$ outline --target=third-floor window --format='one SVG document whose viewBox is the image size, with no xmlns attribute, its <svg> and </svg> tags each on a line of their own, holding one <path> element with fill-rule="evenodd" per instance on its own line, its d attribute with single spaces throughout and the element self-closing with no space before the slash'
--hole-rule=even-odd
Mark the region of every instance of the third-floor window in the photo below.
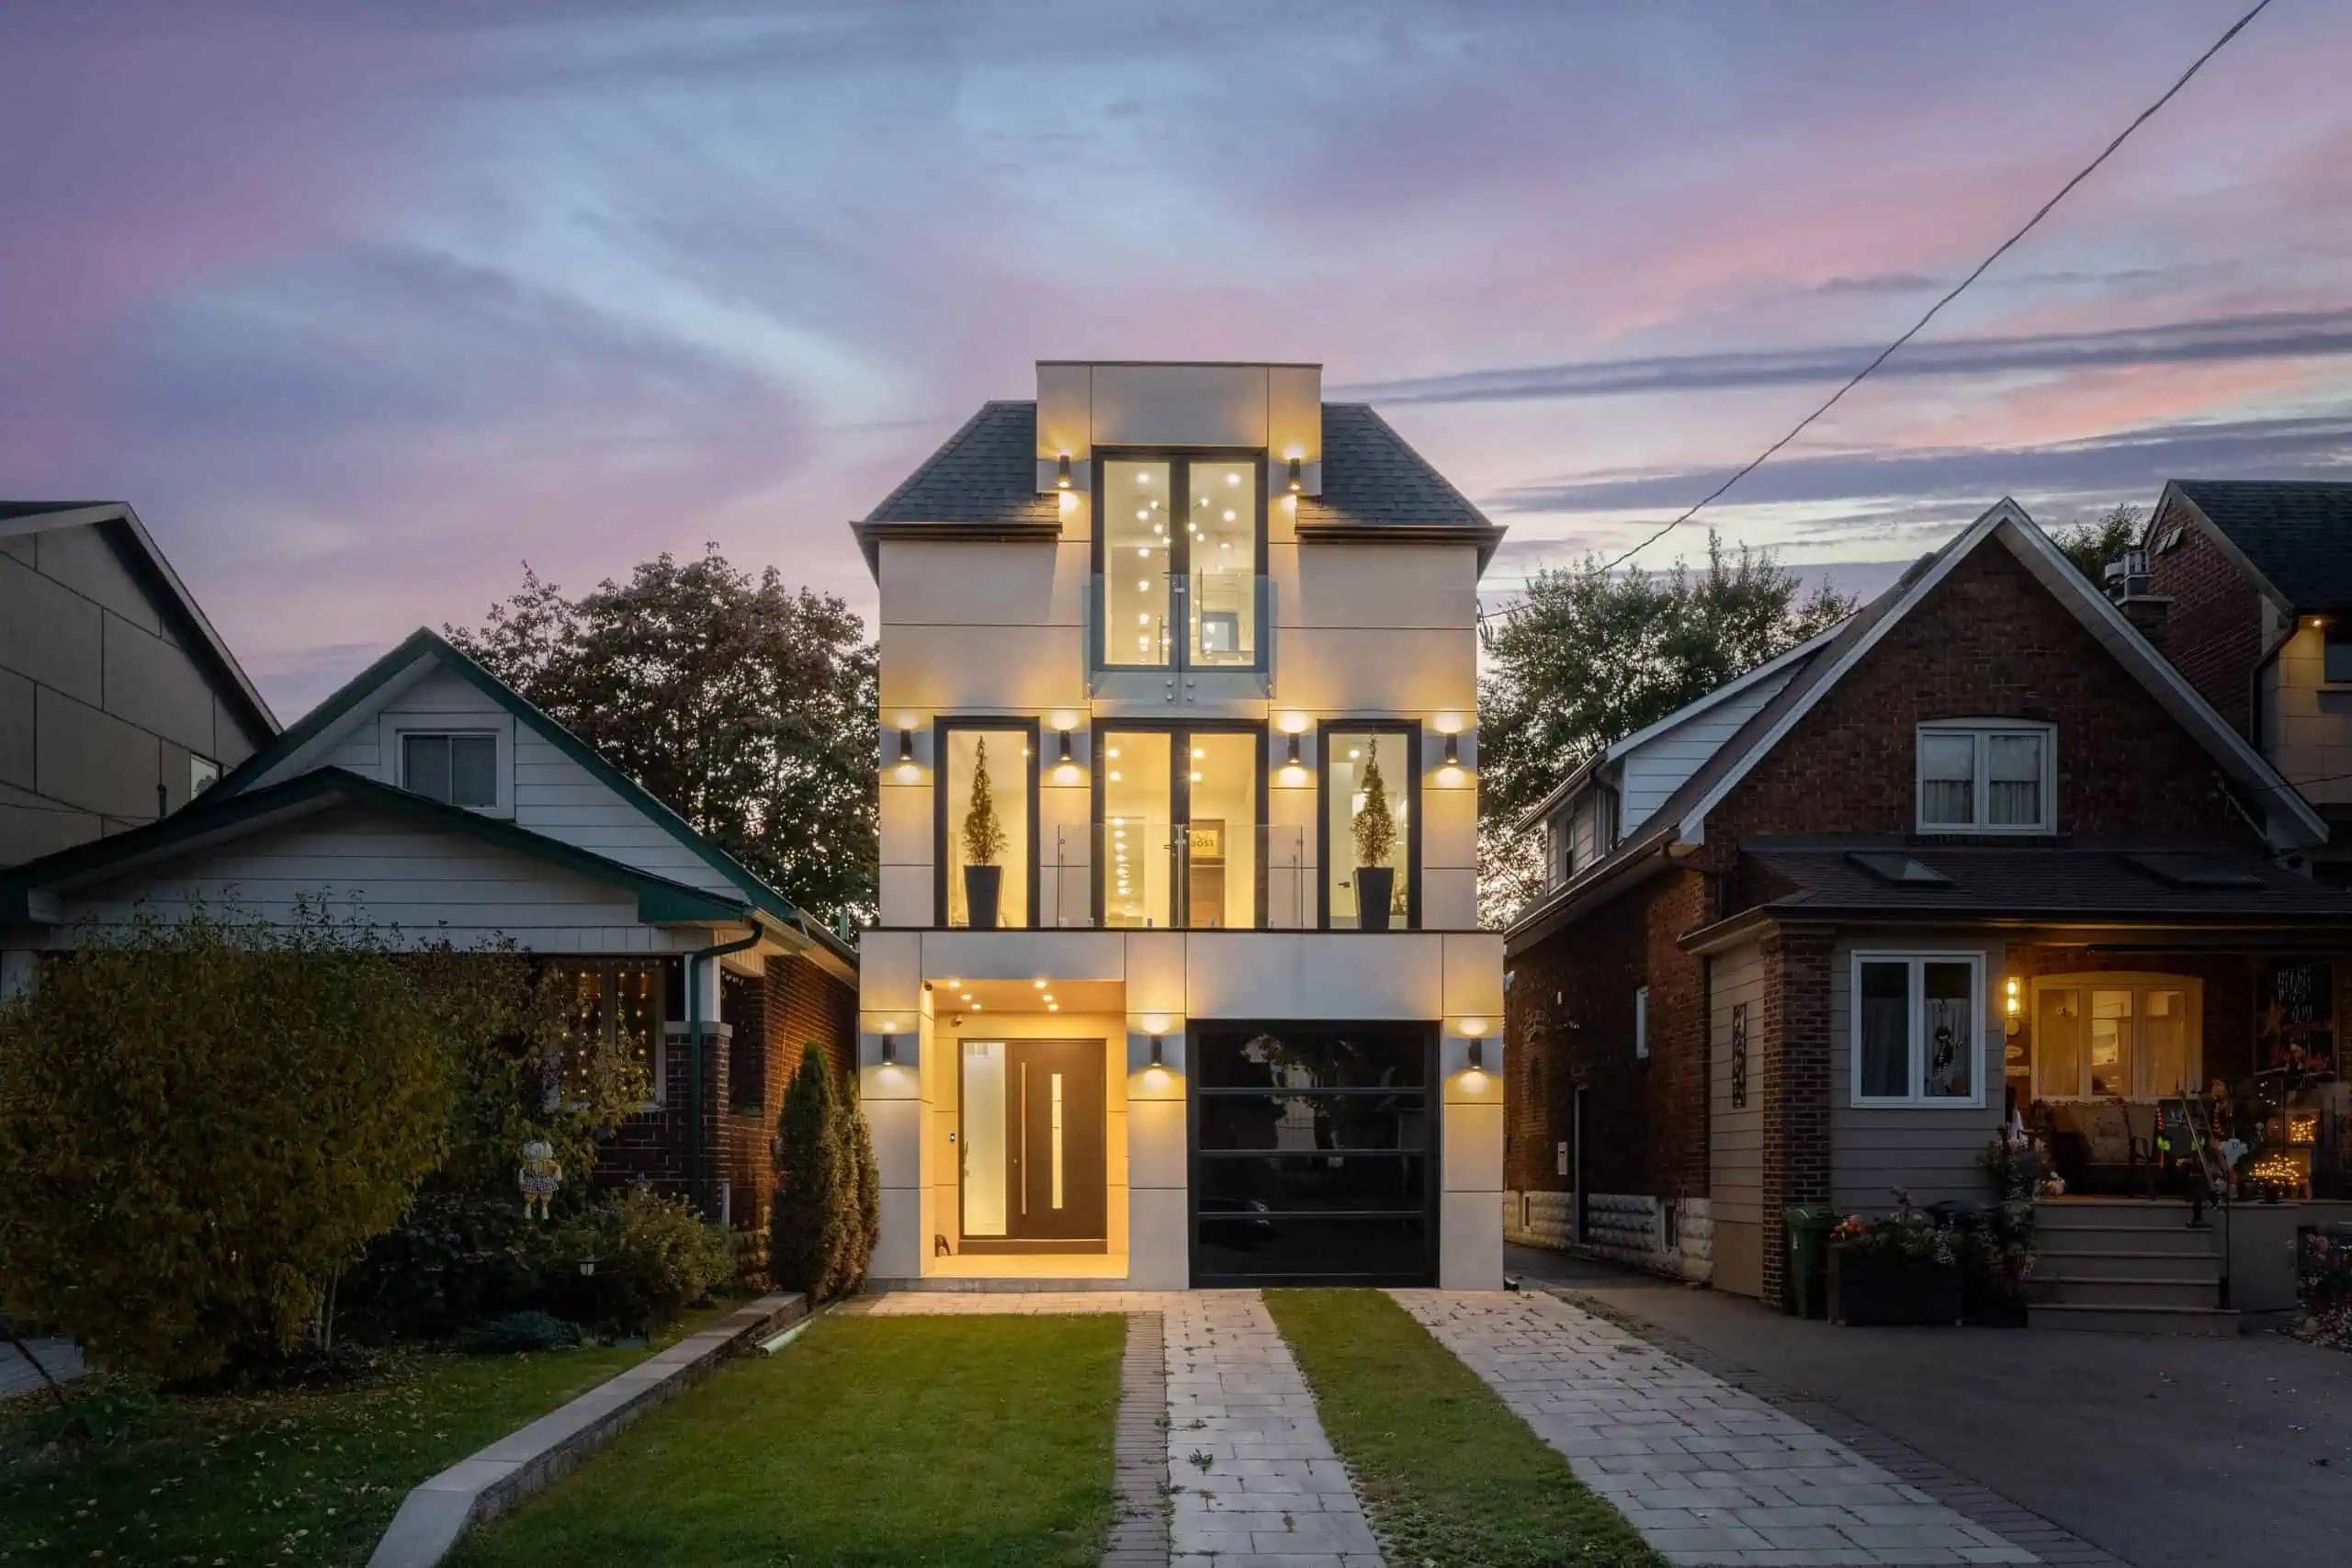
<svg viewBox="0 0 2352 1568">
<path fill-rule="evenodd" d="M 1096 660 L 1104 668 L 1250 670 L 1263 668 L 1264 466 L 1260 453 L 1156 454 L 1099 457 L 1094 567 L 1099 586 Z"/>
</svg>

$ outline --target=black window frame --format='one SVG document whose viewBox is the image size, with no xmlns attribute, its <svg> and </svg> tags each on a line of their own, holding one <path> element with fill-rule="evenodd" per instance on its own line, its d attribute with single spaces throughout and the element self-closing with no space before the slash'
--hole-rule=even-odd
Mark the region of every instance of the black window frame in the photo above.
<svg viewBox="0 0 2352 1568">
<path fill-rule="evenodd" d="M 1037 716 L 936 716 L 933 721 L 934 930 L 968 930 L 948 926 L 948 780 L 951 735 L 958 731 L 1016 732 L 1023 734 L 1025 755 L 1026 839 L 1026 921 L 1022 929 L 1034 931 L 1039 928 L 1041 903 L 1040 806 L 1042 728 Z"/>
<path fill-rule="evenodd" d="M 1433 1284 L 1438 1277 L 1443 1192 L 1445 1102 L 1439 1025 L 1435 1021 L 1410 1020 L 1195 1020 L 1188 1025 L 1188 1056 L 1194 1064 L 1205 1064 L 1208 1053 L 1200 1043 L 1208 1032 L 1278 1032 L 1284 1030 L 1342 1033 L 1352 1031 L 1418 1034 L 1422 1055 L 1419 1090 L 1390 1085 L 1287 1090 L 1262 1086 L 1207 1085 L 1199 1068 L 1185 1073 L 1187 1136 L 1187 1264 L 1193 1287 L 1316 1286 L 1340 1283 L 1375 1287 L 1409 1287 Z M 1271 1155 L 1305 1158 L 1342 1155 L 1349 1158 L 1424 1160 L 1426 1200 L 1418 1210 L 1308 1210 L 1269 1212 L 1270 1221 L 1292 1216 L 1367 1220 L 1420 1218 L 1423 1224 L 1423 1255 L 1419 1271 L 1237 1274 L 1203 1269 L 1199 1197 L 1206 1189 L 1202 1166 L 1213 1160 L 1263 1159 Z M 1204 1149 L 1201 1143 L 1202 1100 L 1228 1097 L 1262 1097 L 1271 1093 L 1326 1099 L 1389 1096 L 1417 1092 L 1424 1097 L 1427 1136 L 1422 1148 L 1283 1151 Z"/>
<path fill-rule="evenodd" d="M 1188 532 L 1181 535 L 1171 526 L 1177 518 L 1189 515 L 1191 465 L 1196 461 L 1219 463 L 1251 462 L 1255 469 L 1257 520 L 1252 593 L 1254 613 L 1266 609 L 1260 586 L 1269 574 L 1269 456 L 1264 448 L 1205 446 L 1099 446 L 1091 455 L 1091 576 L 1094 583 L 1091 668 L 1111 674 L 1265 674 L 1269 668 L 1271 628 L 1262 623 L 1256 627 L 1252 663 L 1196 665 L 1192 662 L 1193 619 L 1187 574 L 1192 561 Z M 1170 548 L 1168 568 L 1171 610 L 1181 596 L 1182 615 L 1170 616 L 1181 628 L 1174 640 L 1173 658 L 1167 663 L 1125 663 L 1109 659 L 1103 466 L 1108 461 L 1166 462 L 1170 474 Z"/>
<path fill-rule="evenodd" d="M 2322 629 L 2322 651 L 2321 672 L 2323 683 L 2331 686 L 2352 684 L 2352 619 L 2340 614 L 2329 616 Z"/>
<path fill-rule="evenodd" d="M 401 787 L 440 804 L 470 810 L 496 810 L 500 802 L 497 730 L 437 729 L 410 729 L 398 732 Z M 486 741 L 491 748 L 490 798 L 485 801 L 458 801 L 455 792 L 457 748 L 460 741 Z M 418 740 L 440 740 L 446 743 L 447 762 L 447 791 L 438 796 L 418 787 L 414 782 L 410 748 Z"/>
<path fill-rule="evenodd" d="M 1095 755 L 1091 788 L 1091 923 L 1094 929 L 1147 930 L 1155 928 L 1106 927 L 1105 791 L 1110 735 L 1135 733 L 1168 734 L 1170 738 L 1170 859 L 1176 861 L 1174 829 L 1178 821 L 1190 829 L 1189 746 L 1181 743 L 1193 734 L 1247 734 L 1258 739 L 1254 796 L 1257 823 L 1252 831 L 1262 838 L 1270 805 L 1271 745 L 1267 725 L 1243 720 L 1148 718 L 1096 720 L 1091 740 Z M 1172 921 L 1168 931 L 1265 930 L 1267 918 L 1267 857 L 1261 843 L 1255 859 L 1252 920 L 1249 927 L 1198 927 Z M 1189 908 L 1189 858 L 1179 860 L 1184 874 L 1171 876 L 1171 912 Z"/>
<path fill-rule="evenodd" d="M 1419 720 L 1332 718 L 1318 721 L 1316 728 L 1317 774 L 1316 799 L 1317 868 L 1317 930 L 1353 934 L 1381 935 L 1420 931 L 1423 914 L 1422 843 L 1424 767 L 1422 725 Z M 1335 929 L 1331 924 L 1331 880 L 1332 876 L 1330 801 L 1332 750 L 1329 740 L 1332 735 L 1356 732 L 1376 734 L 1392 733 L 1406 736 L 1410 767 L 1407 853 L 1409 871 L 1407 918 L 1402 928 L 1392 926 L 1387 932 L 1365 932 L 1363 927 Z"/>
</svg>

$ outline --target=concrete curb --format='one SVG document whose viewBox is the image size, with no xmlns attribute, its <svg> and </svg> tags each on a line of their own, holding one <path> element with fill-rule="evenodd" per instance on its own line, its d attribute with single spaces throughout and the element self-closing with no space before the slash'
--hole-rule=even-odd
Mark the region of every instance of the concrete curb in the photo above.
<svg viewBox="0 0 2352 1568">
<path fill-rule="evenodd" d="M 368 1568 L 435 1568 L 468 1529 L 503 1516 L 566 1474 L 628 1425 L 708 1375 L 720 1362 L 808 1314 L 805 1298 L 797 1293 L 772 1293 L 749 1303 L 707 1329 L 679 1341 L 427 1480 L 410 1492 L 368 1561 Z"/>
</svg>

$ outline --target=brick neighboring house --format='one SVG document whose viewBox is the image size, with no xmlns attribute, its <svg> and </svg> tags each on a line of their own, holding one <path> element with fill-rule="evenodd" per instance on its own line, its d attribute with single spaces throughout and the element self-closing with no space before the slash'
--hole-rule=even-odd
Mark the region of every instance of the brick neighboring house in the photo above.
<svg viewBox="0 0 2352 1568">
<path fill-rule="evenodd" d="M 2153 1119 L 2156 1098 L 2247 1075 L 2288 1050 L 2331 1053 L 2335 1014 L 2352 1004 L 2352 894 L 2314 883 L 2301 868 L 2326 829 L 2296 790 L 2061 555 L 2020 508 L 2005 500 L 1844 623 L 1593 758 L 1531 814 L 1545 836 L 1549 885 L 1508 932 L 1506 1223 L 1518 1238 L 1582 1247 L 1771 1301 L 1782 1294 L 1789 1204 L 1883 1211 L 1899 1186 L 1920 1202 L 1987 1195 L 1979 1157 L 2008 1113 L 2047 1125 L 2086 1184 L 2105 1174 L 2103 1133 L 2075 1134 L 2110 1100 Z M 2317 987 L 2319 1007 L 2282 1015 L 2277 1002 Z"/>
<path fill-rule="evenodd" d="M 599 1178 L 648 1180 L 748 1231 L 762 1228 L 774 1179 L 770 1143 L 785 1088 L 808 1048 L 820 1048 L 847 1085 L 854 1066 L 856 961 L 854 952 L 481 666 L 431 632 L 420 629 L 186 807 L 166 818 L 0 872 L 0 991 L 34 984 L 37 956 L 142 915 L 173 920 L 199 906 L 266 923 L 293 923 L 305 898 L 378 927 L 393 943 L 513 944 L 570 981 L 582 1023 L 647 1060 L 654 1092 L 602 1151 Z"/>
<path fill-rule="evenodd" d="M 2109 568 L 2123 604 L 2194 686 L 2306 796 L 2332 828 L 2330 842 L 2313 852 L 2315 875 L 2336 884 L 2352 882 L 2352 483 L 2179 479 L 2167 483 L 2143 535 L 2145 575 Z"/>
</svg>

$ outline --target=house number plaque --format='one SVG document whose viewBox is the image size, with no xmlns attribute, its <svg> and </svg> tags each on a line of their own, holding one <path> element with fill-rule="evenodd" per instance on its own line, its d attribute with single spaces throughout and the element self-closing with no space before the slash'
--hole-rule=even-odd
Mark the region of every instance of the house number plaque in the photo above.
<svg viewBox="0 0 2352 1568">
<path fill-rule="evenodd" d="M 1734 1003 L 1730 1022 L 1730 1065 L 1731 1101 L 1734 1109 L 1746 1109 L 1748 1098 L 1747 1003 Z"/>
</svg>

